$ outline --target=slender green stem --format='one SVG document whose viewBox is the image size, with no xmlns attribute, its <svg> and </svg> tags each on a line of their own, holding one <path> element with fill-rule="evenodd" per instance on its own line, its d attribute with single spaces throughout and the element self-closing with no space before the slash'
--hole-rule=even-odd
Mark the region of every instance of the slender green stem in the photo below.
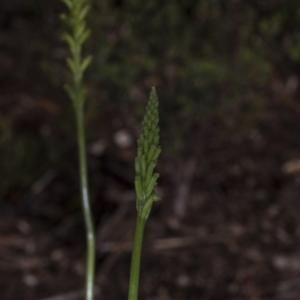
<svg viewBox="0 0 300 300">
<path fill-rule="evenodd" d="M 131 268 L 130 272 L 129 289 L 128 300 L 137 300 L 138 298 L 139 276 L 140 272 L 140 268 L 141 254 L 144 231 L 144 229 L 146 220 L 142 218 L 138 215 L 137 220 L 134 239 L 133 249 L 132 253 Z"/>
<path fill-rule="evenodd" d="M 67 59 L 67 64 L 71 72 L 71 80 L 66 86 L 66 90 L 73 103 L 76 117 L 78 146 L 80 179 L 82 202 L 82 207 L 86 231 L 87 247 L 86 274 L 85 300 L 93 300 L 94 298 L 95 249 L 95 237 L 92 214 L 89 200 L 88 183 L 85 140 L 84 123 L 84 105 L 86 97 L 86 90 L 83 84 L 83 75 L 91 60 L 91 56 L 84 58 L 82 56 L 82 46 L 90 33 L 89 29 L 86 27 L 85 18 L 90 8 L 89 0 L 61 0 L 66 4 L 69 9 L 69 14 L 62 14 L 62 18 L 70 28 L 70 32 L 65 32 L 63 36 L 69 47 L 70 55 Z"/>
<path fill-rule="evenodd" d="M 95 235 L 94 231 L 92 214 L 89 199 L 88 182 L 86 156 L 85 136 L 84 129 L 84 119 L 82 110 L 76 110 L 76 117 L 78 140 L 79 162 L 82 203 L 83 212 L 86 230 L 87 246 L 87 258 L 86 275 L 85 298 L 87 300 L 94 300 L 94 285 L 95 263 Z"/>
</svg>

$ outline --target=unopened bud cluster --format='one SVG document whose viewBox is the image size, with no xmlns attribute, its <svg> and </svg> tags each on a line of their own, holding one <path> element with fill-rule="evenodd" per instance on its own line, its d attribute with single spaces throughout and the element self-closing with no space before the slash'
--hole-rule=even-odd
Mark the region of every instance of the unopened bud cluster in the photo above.
<svg viewBox="0 0 300 300">
<path fill-rule="evenodd" d="M 142 129 L 138 141 L 138 145 L 137 156 L 135 160 L 135 169 L 136 173 L 135 182 L 135 186 L 137 198 L 137 209 L 143 218 L 147 218 L 151 209 L 153 201 L 161 200 L 160 198 L 154 191 L 154 187 L 159 176 L 159 174 L 154 172 L 154 168 L 156 165 L 158 157 L 161 151 L 159 144 L 159 128 L 158 124 L 159 120 L 158 105 L 158 99 L 155 87 L 153 87 L 151 91 L 144 118 L 142 122 Z"/>
</svg>

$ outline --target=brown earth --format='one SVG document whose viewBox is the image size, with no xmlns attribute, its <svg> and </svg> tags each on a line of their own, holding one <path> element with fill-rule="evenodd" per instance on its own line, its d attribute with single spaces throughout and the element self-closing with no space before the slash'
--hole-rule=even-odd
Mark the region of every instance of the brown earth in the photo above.
<svg viewBox="0 0 300 300">
<path fill-rule="evenodd" d="M 221 121 L 210 120 L 198 125 L 201 129 L 194 137 L 195 155 L 175 169 L 164 154 L 159 167 L 162 174 L 158 189 L 164 199 L 153 208 L 146 227 L 142 264 L 140 294 L 142 299 L 157 300 L 177 299 L 226 300 L 296 300 L 300 299 L 300 141 L 299 107 L 296 102 L 292 106 L 280 100 L 273 100 L 259 118 L 257 122 L 243 134 L 235 128 L 227 129 Z M 40 174 L 26 189 L 17 187 L 7 190 L 1 203 L 0 220 L 0 290 L 1 300 L 68 300 L 83 299 L 85 251 L 85 238 L 77 188 L 76 145 L 72 140 L 66 151 L 60 152 L 59 165 L 45 165 Z M 56 81 L 55 74 L 65 72 L 62 66 L 64 55 L 58 33 L 60 24 L 56 17 L 61 7 L 57 2 L 47 11 L 41 9 L 41 16 L 32 11 L 23 11 L 20 3 L 19 9 L 7 5 L 5 13 L 1 13 L 0 52 L 0 111 L 11 119 L 15 126 L 13 134 L 24 135 L 29 134 L 47 136 L 50 130 L 62 143 L 66 138 L 60 128 L 60 118 L 68 117 L 68 100 Z M 111 141 L 115 135 L 109 114 L 98 123 L 105 129 L 105 135 L 91 141 L 89 147 L 100 145 L 104 150 L 90 151 L 88 156 L 97 236 L 97 268 L 96 275 L 97 299 L 125 299 L 127 295 L 131 247 L 136 213 L 135 209 L 133 183 L 133 173 L 134 142 L 127 148 L 120 147 Z"/>
</svg>

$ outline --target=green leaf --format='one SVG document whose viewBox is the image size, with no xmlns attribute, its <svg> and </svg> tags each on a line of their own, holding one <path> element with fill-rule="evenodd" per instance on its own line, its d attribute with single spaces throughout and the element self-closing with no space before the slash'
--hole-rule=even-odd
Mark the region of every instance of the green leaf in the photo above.
<svg viewBox="0 0 300 300">
<path fill-rule="evenodd" d="M 81 73 L 82 71 L 83 73 L 90 64 L 92 59 L 92 56 L 90 55 L 84 59 L 82 63 L 80 69 L 81 69 Z"/>
<path fill-rule="evenodd" d="M 75 41 L 71 35 L 67 33 L 64 33 L 62 37 L 68 44 L 70 49 L 74 49 L 76 44 Z"/>
<path fill-rule="evenodd" d="M 81 11 L 78 17 L 79 21 L 82 21 L 86 16 L 90 9 L 90 5 L 85 5 Z"/>
<path fill-rule="evenodd" d="M 153 201 L 158 201 L 162 199 L 155 193 L 153 193 L 152 197 Z"/>
<path fill-rule="evenodd" d="M 73 88 L 70 84 L 66 84 L 65 86 L 65 90 L 66 90 L 69 96 L 73 102 L 74 104 L 76 101 L 76 96 Z"/>
<path fill-rule="evenodd" d="M 77 73 L 77 69 L 75 63 L 71 58 L 67 58 L 67 60 L 66 60 L 69 67 L 72 73 L 75 74 Z"/>
<path fill-rule="evenodd" d="M 80 26 L 78 26 L 78 27 L 75 34 L 77 40 L 80 40 L 83 34 L 86 29 L 86 28 L 85 24 L 80 24 Z"/>
<path fill-rule="evenodd" d="M 89 36 L 90 36 L 91 32 L 89 29 L 86 29 L 83 33 L 78 39 L 78 42 L 80 45 L 84 43 Z"/>
</svg>

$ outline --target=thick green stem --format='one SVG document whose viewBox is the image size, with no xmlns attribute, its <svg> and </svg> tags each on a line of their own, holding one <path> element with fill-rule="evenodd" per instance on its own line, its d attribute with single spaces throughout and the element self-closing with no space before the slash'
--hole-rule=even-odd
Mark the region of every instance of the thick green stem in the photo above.
<svg viewBox="0 0 300 300">
<path fill-rule="evenodd" d="M 128 300 L 137 300 L 138 298 L 139 277 L 140 271 L 140 267 L 141 255 L 143 239 L 145 223 L 146 221 L 147 220 L 143 219 L 138 215 L 137 220 L 134 239 L 133 249 L 132 253 L 131 268 L 130 272 L 129 289 Z"/>
<path fill-rule="evenodd" d="M 95 263 L 95 235 L 93 225 L 93 221 L 89 199 L 87 172 L 86 151 L 85 140 L 83 111 L 81 109 L 78 111 L 76 111 L 77 131 L 78 137 L 79 163 L 82 204 L 84 218 L 86 230 L 87 246 L 86 277 L 85 296 L 85 300 L 94 300 L 94 285 Z"/>
</svg>

